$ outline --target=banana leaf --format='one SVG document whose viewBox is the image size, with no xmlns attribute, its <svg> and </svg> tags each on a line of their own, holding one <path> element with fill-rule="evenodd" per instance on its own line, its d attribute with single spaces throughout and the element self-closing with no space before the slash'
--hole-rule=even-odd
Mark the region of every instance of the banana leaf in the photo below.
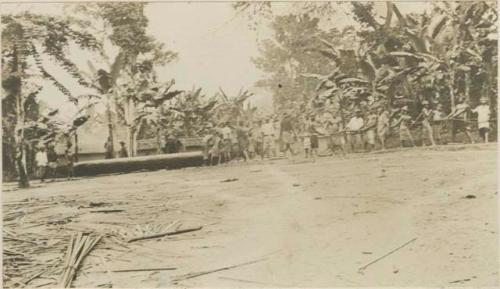
<svg viewBox="0 0 500 289">
<path fill-rule="evenodd" d="M 443 16 L 440 21 L 436 24 L 436 26 L 431 29 L 432 33 L 431 34 L 431 38 L 434 39 L 436 38 L 443 29 L 448 19 L 448 17 L 447 16 Z"/>
</svg>

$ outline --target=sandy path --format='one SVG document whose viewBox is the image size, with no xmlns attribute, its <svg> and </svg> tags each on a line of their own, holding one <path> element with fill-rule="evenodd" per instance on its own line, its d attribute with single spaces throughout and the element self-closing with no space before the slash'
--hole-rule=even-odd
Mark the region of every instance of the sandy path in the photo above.
<svg viewBox="0 0 500 289">
<path fill-rule="evenodd" d="M 16 201 L 34 194 L 45 197 L 62 195 L 80 200 L 93 200 L 97 198 L 111 202 L 121 202 L 151 204 L 152 208 L 131 210 L 118 216 L 83 214 L 74 225 L 88 226 L 92 223 L 97 230 L 124 230 L 124 226 L 103 227 L 102 221 L 118 221 L 130 224 L 161 223 L 165 224 L 180 219 L 185 227 L 204 225 L 203 230 L 179 236 L 130 244 L 130 249 L 119 253 L 97 248 L 87 262 L 87 272 L 107 268 L 175 266 L 177 271 L 126 273 L 89 273 L 80 275 L 73 286 L 93 287 L 111 280 L 114 287 L 170 287 L 175 277 L 188 273 L 215 269 L 267 257 L 264 261 L 234 269 L 180 281 L 178 286 L 217 287 L 252 287 L 273 286 L 286 287 L 387 286 L 495 286 L 498 282 L 498 253 L 496 175 L 496 145 L 477 145 L 450 151 L 419 149 L 377 154 L 356 155 L 348 159 L 320 158 L 314 163 L 280 161 L 212 168 L 194 168 L 175 171 L 162 171 L 103 177 L 51 184 L 39 188 L 4 193 L 4 202 Z M 359 272 L 358 268 L 414 238 L 418 239 L 402 249 Z M 228 178 L 239 178 L 233 182 L 220 182 Z M 472 193 L 476 199 L 463 198 Z"/>
</svg>

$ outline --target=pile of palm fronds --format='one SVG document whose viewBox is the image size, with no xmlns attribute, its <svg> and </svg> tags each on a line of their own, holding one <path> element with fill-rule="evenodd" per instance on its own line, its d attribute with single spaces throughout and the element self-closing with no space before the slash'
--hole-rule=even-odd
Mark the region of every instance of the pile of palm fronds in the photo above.
<svg viewBox="0 0 500 289">
<path fill-rule="evenodd" d="M 63 270 L 59 284 L 59 286 L 65 288 L 70 287 L 71 283 L 74 278 L 76 274 L 77 268 L 79 267 L 83 260 L 99 241 L 102 237 L 100 236 L 85 235 L 80 232 L 72 236 L 70 242 L 68 246 L 64 264 Z"/>
</svg>

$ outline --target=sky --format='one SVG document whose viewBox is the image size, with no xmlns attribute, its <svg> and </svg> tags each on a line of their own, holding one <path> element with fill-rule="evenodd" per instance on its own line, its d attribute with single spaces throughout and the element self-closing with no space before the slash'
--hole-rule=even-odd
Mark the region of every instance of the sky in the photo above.
<svg viewBox="0 0 500 289">
<path fill-rule="evenodd" d="M 169 49 L 179 53 L 178 59 L 159 70 L 160 79 L 167 80 L 174 78 L 178 89 L 189 90 L 194 86 L 203 88 L 207 95 L 212 95 L 217 92 L 220 86 L 229 95 L 236 95 L 241 88 L 247 89 L 255 94 L 250 100 L 253 104 L 271 111 L 272 95 L 265 90 L 254 87 L 255 82 L 262 78 L 263 74 L 253 65 L 251 58 L 258 56 L 258 41 L 270 37 L 271 33 L 265 21 L 254 30 L 249 29 L 249 18 L 236 12 L 231 6 L 230 2 L 156 2 L 147 4 L 145 13 L 149 20 L 148 32 Z M 57 15 L 62 14 L 62 3 L 17 3 L 15 4 L 2 4 L 2 13 L 29 11 L 34 13 L 51 14 Z M 61 114 L 69 119 L 76 110 L 56 88 L 50 85 L 45 85 L 39 97 L 50 106 L 65 107 Z M 67 85 L 74 95 L 82 94 L 88 91 L 80 87 L 61 70 L 53 66 L 50 71 L 57 76 L 62 78 L 61 82 Z M 396 3 L 403 13 L 417 11 L 422 11 L 425 5 L 421 2 Z M 334 20 L 336 25 L 340 27 L 353 23 L 352 18 L 344 12 L 348 9 L 342 8 Z M 287 2 L 273 3 L 273 13 L 282 14 L 290 10 L 294 4 Z M 86 59 L 91 56 L 80 52 L 71 56 L 82 70 L 86 70 Z M 377 12 L 385 13 L 385 3 L 379 1 L 375 7 Z"/>
</svg>

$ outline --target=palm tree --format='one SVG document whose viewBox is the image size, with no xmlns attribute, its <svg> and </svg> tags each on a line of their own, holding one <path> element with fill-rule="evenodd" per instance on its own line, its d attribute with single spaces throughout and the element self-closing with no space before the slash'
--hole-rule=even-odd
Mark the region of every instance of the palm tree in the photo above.
<svg viewBox="0 0 500 289">
<path fill-rule="evenodd" d="M 23 88 L 33 75 L 26 74 L 27 69 L 35 69 L 43 78 L 48 80 L 73 102 L 78 104 L 78 98 L 72 95 L 68 89 L 46 70 L 43 64 L 41 53 L 49 56 L 83 86 L 92 87 L 91 83 L 86 82 L 75 65 L 66 55 L 66 50 L 70 43 L 74 43 L 81 48 L 98 51 L 102 48 L 92 35 L 76 29 L 70 20 L 57 17 L 36 15 L 29 12 L 13 15 L 2 15 L 2 76 L 6 81 L 2 83 L 7 95 L 11 95 L 15 101 L 15 124 L 14 135 L 16 151 L 15 157 L 20 187 L 29 187 L 29 181 L 23 161 L 25 138 L 25 105 L 27 97 L 31 92 L 27 94 L 23 92 Z"/>
</svg>

